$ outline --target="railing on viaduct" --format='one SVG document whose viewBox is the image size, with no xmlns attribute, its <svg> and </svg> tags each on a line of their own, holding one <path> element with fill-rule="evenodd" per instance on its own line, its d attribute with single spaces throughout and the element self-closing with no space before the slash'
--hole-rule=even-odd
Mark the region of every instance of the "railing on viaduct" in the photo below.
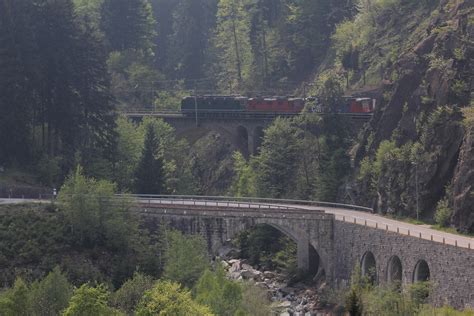
<svg viewBox="0 0 474 316">
<path fill-rule="evenodd" d="M 316 201 L 281 199 L 253 198 L 224 197 L 220 196 L 204 196 L 152 195 L 133 195 L 143 203 L 149 203 L 156 202 L 164 204 L 179 205 L 187 206 L 192 205 L 214 206 L 225 209 L 230 207 L 239 208 L 245 208 L 274 209 L 290 211 L 299 211 L 305 213 L 309 213 L 318 211 L 312 207 L 320 207 L 331 213 L 331 209 L 338 209 L 348 211 L 353 211 L 374 212 L 371 208 L 355 205 Z M 432 232 L 425 229 L 422 230 L 410 227 L 416 225 L 410 225 L 400 222 L 398 225 L 396 220 L 381 217 L 380 220 L 369 219 L 355 214 L 334 214 L 336 220 L 352 223 L 399 234 L 423 239 L 463 248 L 474 249 L 474 242 L 467 240 L 472 238 L 460 236 L 458 238 Z M 390 223 L 385 222 L 390 219 Z"/>
</svg>

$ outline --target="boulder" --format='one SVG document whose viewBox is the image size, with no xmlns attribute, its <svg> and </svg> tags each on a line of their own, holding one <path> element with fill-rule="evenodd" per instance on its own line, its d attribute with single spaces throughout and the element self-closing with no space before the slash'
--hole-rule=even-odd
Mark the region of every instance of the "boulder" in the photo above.
<svg viewBox="0 0 474 316">
<path fill-rule="evenodd" d="M 255 270 L 248 270 L 244 269 L 240 271 L 240 273 L 244 279 L 253 279 L 257 277 L 258 275 L 259 274 L 255 273 Z"/>
</svg>

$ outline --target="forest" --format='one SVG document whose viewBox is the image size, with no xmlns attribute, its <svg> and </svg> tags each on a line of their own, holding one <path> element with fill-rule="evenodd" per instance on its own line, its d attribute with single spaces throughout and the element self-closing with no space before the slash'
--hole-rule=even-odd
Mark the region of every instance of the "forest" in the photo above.
<svg viewBox="0 0 474 316">
<path fill-rule="evenodd" d="M 259 195 L 269 197 L 306 198 L 354 203 L 374 208 L 377 212 L 399 217 L 416 217 L 434 223 L 436 211 L 440 213 L 438 222 L 466 233 L 473 232 L 474 222 L 468 219 L 473 199 L 461 188 L 473 179 L 462 171 L 469 167 L 468 149 L 471 126 L 472 32 L 471 5 L 464 1 L 404 0 L 301 0 L 256 1 L 244 0 L 140 0 L 8 1 L 1 2 L 0 39 L 1 86 L 0 97 L 0 165 L 5 169 L 26 171 L 26 182 L 59 188 L 69 172 L 80 164 L 87 175 L 115 182 L 122 192 L 138 192 L 145 188 L 137 183 L 139 159 L 143 175 L 152 162 L 140 156 L 145 143 L 152 147 L 147 149 L 149 155 L 154 151 L 162 167 L 155 167 L 164 176 L 152 193 Z M 123 118 L 121 113 L 128 109 L 177 110 L 182 97 L 194 93 L 261 95 L 316 95 L 325 105 L 338 104 L 343 95 L 358 94 L 376 98 L 378 106 L 373 118 L 360 133 L 339 117 L 318 118 L 310 113 L 293 120 L 278 120 L 266 132 L 260 154 L 242 161 L 227 139 L 212 132 L 193 140 L 176 139 L 171 128 L 162 122 L 151 123 L 146 120 L 139 127 Z M 279 143 L 278 133 L 284 129 L 291 136 Z M 155 138 L 145 131 L 150 123 L 155 125 Z M 239 180 L 245 170 L 252 177 Z M 13 182 L 6 173 L 6 183 Z M 410 172 L 399 175 L 407 167 Z"/>
<path fill-rule="evenodd" d="M 83 196 L 99 193 L 105 197 L 120 193 L 235 196 L 315 200 L 362 205 L 390 218 L 411 221 L 454 233 L 474 234 L 474 161 L 472 150 L 474 133 L 473 86 L 474 34 L 473 3 L 468 0 L 0 0 L 0 196 L 51 194 L 53 187 L 59 192 L 58 203 L 43 208 L 34 206 L 1 207 L 0 281 L 7 288 L 0 293 L 0 315 L 49 315 L 124 314 L 153 315 L 163 308 L 163 314 L 230 315 L 267 315 L 268 301 L 257 288 L 228 281 L 219 268 L 209 263 L 203 239 L 185 237 L 164 227 L 152 233 L 128 213 L 130 200 L 108 207 L 100 200 Z M 180 137 L 172 126 L 161 119 L 147 117 L 140 121 L 130 121 L 124 113 L 131 110 L 178 111 L 182 97 L 195 94 L 262 96 L 316 96 L 328 107 L 339 104 L 344 96 L 367 96 L 377 100 L 377 107 L 370 120 L 360 130 L 346 117 L 335 115 L 320 116 L 307 109 L 294 118 L 277 118 L 264 130 L 259 150 L 253 156 L 243 152 L 221 132 L 204 130 L 191 137 Z M 326 293 L 327 306 L 352 315 L 435 313 L 425 302 L 427 288 L 416 288 L 405 291 L 375 287 L 355 274 L 345 293 Z M 171 269 L 181 261 L 197 262 L 198 270 L 184 266 L 180 275 Z M 250 259 L 266 249 L 254 247 L 246 254 Z M 438 311 L 440 315 L 458 313 L 447 307 Z M 262 230 L 250 235 L 268 240 Z M 168 250 L 175 244 L 186 251 Z M 177 305 L 191 308 L 180 312 Z M 146 255 L 151 249 L 157 256 Z"/>
</svg>

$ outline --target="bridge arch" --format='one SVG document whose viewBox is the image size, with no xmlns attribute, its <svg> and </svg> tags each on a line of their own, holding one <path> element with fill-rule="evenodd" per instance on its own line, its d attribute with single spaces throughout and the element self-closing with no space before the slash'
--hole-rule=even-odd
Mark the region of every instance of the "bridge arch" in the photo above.
<svg viewBox="0 0 474 316">
<path fill-rule="evenodd" d="M 430 279 L 430 269 L 428 264 L 425 260 L 421 259 L 416 264 L 413 273 L 413 283 L 420 282 L 429 281 Z"/>
<path fill-rule="evenodd" d="M 392 284 L 396 284 L 397 282 L 400 286 L 402 282 L 403 271 L 402 267 L 402 263 L 399 257 L 395 255 L 389 259 L 387 267 L 387 283 Z"/>
<path fill-rule="evenodd" d="M 249 134 L 247 128 L 241 125 L 237 126 L 237 144 L 239 144 L 239 147 L 244 155 L 244 156 L 248 156 L 249 154 Z"/>
<path fill-rule="evenodd" d="M 269 222 L 271 223 L 258 223 L 250 226 L 246 229 L 252 229 L 261 226 L 269 226 L 290 238 L 297 246 L 297 252 L 298 268 L 304 270 L 311 276 L 315 276 L 319 271 L 320 275 L 325 273 L 323 264 L 318 251 L 306 238 L 300 234 L 302 232 L 296 232 L 291 229 L 282 225 L 277 224 Z"/>
<path fill-rule="evenodd" d="M 362 257 L 361 260 L 361 264 L 360 262 L 362 276 L 367 277 L 368 281 L 372 284 L 375 284 L 377 280 L 377 271 L 376 262 L 374 254 L 370 251 L 366 251 Z"/>
<path fill-rule="evenodd" d="M 231 222 L 227 229 L 227 240 L 233 239 L 238 234 L 243 231 L 253 228 L 260 225 L 267 225 L 273 227 L 293 240 L 297 245 L 297 252 L 298 268 L 308 272 L 312 275 L 322 276 L 331 275 L 330 256 L 319 245 L 320 242 L 324 243 L 325 242 L 311 239 L 307 232 L 298 227 L 287 220 L 283 220 L 275 218 L 255 218 L 257 219 L 237 220 Z"/>
<path fill-rule="evenodd" d="M 260 126 L 256 126 L 254 129 L 253 138 L 253 154 L 257 154 L 260 152 L 260 148 L 263 142 L 264 134 L 264 127 Z"/>
</svg>

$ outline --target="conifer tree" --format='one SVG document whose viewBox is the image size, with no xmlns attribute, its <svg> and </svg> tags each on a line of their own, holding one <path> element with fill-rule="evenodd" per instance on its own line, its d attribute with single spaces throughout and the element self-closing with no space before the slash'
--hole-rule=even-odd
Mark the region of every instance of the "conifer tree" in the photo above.
<svg viewBox="0 0 474 316">
<path fill-rule="evenodd" d="M 160 144 L 153 124 L 149 124 L 147 127 L 144 144 L 144 147 L 140 161 L 136 170 L 135 178 L 136 178 L 135 182 L 136 192 L 142 194 L 160 194 L 164 192 L 165 186 L 164 160 L 160 151 Z"/>
<path fill-rule="evenodd" d="M 152 8 L 148 0 L 105 0 L 102 9 L 102 29 L 105 35 L 110 51 L 124 51 L 130 49 L 138 49 L 147 50 L 153 48 L 153 40 L 155 36 L 155 22 L 153 15 Z"/>
</svg>

